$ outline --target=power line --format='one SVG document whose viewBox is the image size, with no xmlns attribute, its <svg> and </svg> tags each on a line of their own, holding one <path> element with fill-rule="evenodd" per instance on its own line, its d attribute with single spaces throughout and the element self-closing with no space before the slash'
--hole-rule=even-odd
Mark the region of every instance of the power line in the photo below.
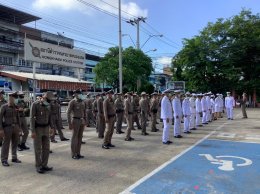
<svg viewBox="0 0 260 194">
<path fill-rule="evenodd" d="M 36 11 L 38 12 L 36 12 L 21 5 L 16 3 L 16 5 L 13 4 L 9 2 L 10 3 L 9 6 L 13 7 L 19 10 L 21 10 L 22 7 L 24 11 L 25 11 L 32 14 L 39 15 L 39 13 L 45 17 L 42 20 L 54 22 L 53 21 L 60 23 L 58 24 L 68 25 L 69 23 L 69 26 L 82 29 L 83 31 L 84 29 L 84 33 L 90 34 L 90 32 L 88 32 L 89 28 L 87 28 L 81 25 L 77 24 L 73 21 L 66 20 L 65 18 L 59 18 L 55 16 L 56 17 L 53 17 L 49 15 L 42 12 Z M 115 34 L 106 34 L 99 32 L 95 32 L 97 31 L 93 32 L 95 36 L 99 36 L 103 38 L 104 36 L 108 38 L 112 38 L 110 37 L 113 35 Z M 49 20 L 45 19 L 45 18 L 49 18 Z M 38 22 L 41 21 L 40 19 Z M 93 35 L 92 33 L 91 35 Z M 6 5 L 6 2 L 5 3 Z"/>
<path fill-rule="evenodd" d="M 181 45 L 173 41 L 165 35 L 164 34 L 164 38 L 170 42 L 176 45 L 177 46 L 181 46 Z M 147 22 L 146 23 L 147 27 L 148 26 L 154 31 L 159 34 L 161 33 L 152 26 L 152 25 Z"/>
<path fill-rule="evenodd" d="M 154 31 L 158 34 L 162 34 L 162 33 L 155 29 L 152 25 L 147 22 L 144 23 L 148 26 Z M 170 42 L 176 45 L 177 46 L 182 46 L 177 43 L 173 41 L 166 36 L 164 35 L 163 37 Z M 103 0 L 99 0 L 106 4 L 116 9 L 117 9 L 119 8 L 115 6 L 110 4 Z M 121 11 L 124 12 L 126 14 L 135 18 L 136 18 L 139 16 L 135 16 L 123 10 Z M 151 32 L 150 34 L 152 34 Z"/>
</svg>

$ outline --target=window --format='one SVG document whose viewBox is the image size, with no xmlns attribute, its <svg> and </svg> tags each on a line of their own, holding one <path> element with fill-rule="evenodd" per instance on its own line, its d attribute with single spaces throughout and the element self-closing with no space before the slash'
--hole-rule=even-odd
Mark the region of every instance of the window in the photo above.
<svg viewBox="0 0 260 194">
<path fill-rule="evenodd" d="M 8 61 L 9 62 L 7 63 L 12 65 L 12 59 L 13 58 L 9 57 Z"/>
<path fill-rule="evenodd" d="M 0 56 L 0 64 L 5 65 L 12 65 L 13 59 L 12 57 L 2 56 Z"/>
<path fill-rule="evenodd" d="M 3 62 L 4 64 L 8 64 L 8 58 L 7 57 L 3 57 Z"/>
<path fill-rule="evenodd" d="M 25 66 L 25 60 L 21 58 L 19 60 L 19 66 Z"/>
</svg>

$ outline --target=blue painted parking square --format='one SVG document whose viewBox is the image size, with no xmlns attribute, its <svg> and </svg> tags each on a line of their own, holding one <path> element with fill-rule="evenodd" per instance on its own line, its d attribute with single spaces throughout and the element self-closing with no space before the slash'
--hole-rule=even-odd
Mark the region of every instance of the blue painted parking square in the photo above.
<svg viewBox="0 0 260 194">
<path fill-rule="evenodd" d="M 220 193 L 225 193 L 230 194 L 235 193 L 260 194 L 260 144 L 212 140 L 205 140 L 174 161 L 173 161 L 135 187 L 130 189 L 130 193 L 143 194 L 155 194 L 188 193 L 200 193 L 204 194 L 213 193 L 219 194 Z"/>
</svg>

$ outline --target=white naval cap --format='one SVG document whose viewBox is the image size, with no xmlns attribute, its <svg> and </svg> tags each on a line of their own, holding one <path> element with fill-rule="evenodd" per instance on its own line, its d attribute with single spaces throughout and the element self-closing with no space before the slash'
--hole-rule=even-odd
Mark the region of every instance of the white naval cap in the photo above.
<svg viewBox="0 0 260 194">
<path fill-rule="evenodd" d="M 184 94 L 189 95 L 190 95 L 190 92 L 188 91 Z"/>
<path fill-rule="evenodd" d="M 163 94 L 167 93 L 171 93 L 171 90 L 169 89 L 167 89 L 162 92 Z"/>
<path fill-rule="evenodd" d="M 179 90 L 174 90 L 174 93 L 181 93 L 183 91 Z"/>
</svg>

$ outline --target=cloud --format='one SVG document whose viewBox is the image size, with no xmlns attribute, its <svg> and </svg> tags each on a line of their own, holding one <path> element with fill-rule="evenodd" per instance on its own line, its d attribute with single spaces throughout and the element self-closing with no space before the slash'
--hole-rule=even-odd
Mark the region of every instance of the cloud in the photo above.
<svg viewBox="0 0 260 194">
<path fill-rule="evenodd" d="M 171 57 L 163 56 L 165 57 L 161 57 L 155 60 L 155 63 L 157 63 L 164 66 L 170 66 L 171 65 L 172 57 Z"/>
<path fill-rule="evenodd" d="M 33 4 L 33 8 L 40 10 L 51 9 L 55 10 L 74 11 L 79 11 L 85 14 L 95 14 L 94 9 L 93 9 L 88 6 L 86 6 L 79 2 L 75 0 L 34 0 Z M 137 17 L 140 16 L 147 17 L 148 13 L 148 11 L 149 10 L 140 8 L 135 2 L 122 2 L 122 16 L 126 18 L 130 18 L 134 17 L 130 15 L 133 15 Z M 117 15 L 119 11 L 115 8 L 118 7 L 117 1 L 111 1 L 111 2 L 103 0 L 85 0 L 85 2 L 92 4 L 106 11 Z"/>
</svg>

